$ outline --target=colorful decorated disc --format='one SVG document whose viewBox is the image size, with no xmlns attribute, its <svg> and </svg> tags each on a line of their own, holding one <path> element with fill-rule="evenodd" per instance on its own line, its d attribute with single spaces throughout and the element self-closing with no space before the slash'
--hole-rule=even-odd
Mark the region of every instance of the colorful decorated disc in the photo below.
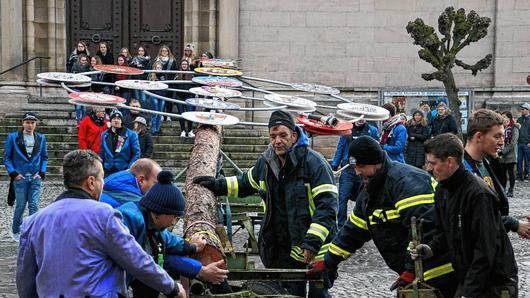
<svg viewBox="0 0 530 298">
<path fill-rule="evenodd" d="M 204 67 L 212 67 L 231 68 L 235 68 L 236 66 L 236 62 L 235 60 L 225 59 L 201 59 L 201 62 Z"/>
<path fill-rule="evenodd" d="M 289 111 L 303 113 L 301 112 L 308 113 L 316 111 L 316 107 L 314 106 L 309 105 L 305 107 L 302 107 L 288 106 L 285 108 L 280 108 L 287 106 L 282 104 L 277 104 L 277 103 L 265 100 L 266 101 L 263 101 L 264 104 L 269 107 L 278 107 L 278 109 Z"/>
<path fill-rule="evenodd" d="M 79 74 L 68 73 L 62 72 L 44 72 L 46 73 L 41 73 L 37 74 L 37 77 L 48 81 L 59 82 L 69 83 L 76 84 L 90 83 L 91 82 L 91 78 L 87 76 Z"/>
<path fill-rule="evenodd" d="M 161 82 L 156 81 L 142 80 L 120 80 L 115 82 L 116 85 L 123 88 L 133 89 L 140 90 L 164 90 L 168 88 L 168 85 Z"/>
<path fill-rule="evenodd" d="M 138 75 L 143 74 L 143 70 L 132 67 L 119 65 L 101 64 L 100 65 L 96 65 L 94 68 L 97 70 L 107 73 L 119 74 L 128 75 Z"/>
<path fill-rule="evenodd" d="M 216 97 L 225 98 L 239 97 L 243 94 L 240 92 L 241 91 L 224 88 L 217 86 L 201 86 L 203 87 L 198 87 L 190 88 L 189 91 L 194 94 L 202 96 Z"/>
<path fill-rule="evenodd" d="M 221 76 L 197 76 L 199 77 L 194 77 L 193 76 L 192 81 L 199 84 L 211 86 L 236 87 L 240 87 L 242 86 L 242 82 L 234 78 L 227 77 Z"/>
<path fill-rule="evenodd" d="M 343 103 L 336 105 L 339 109 L 351 114 L 363 115 L 368 116 L 374 116 L 378 118 L 381 117 L 387 117 L 388 119 L 389 114 L 388 110 L 384 109 L 384 108 L 369 104 L 355 103 Z"/>
<path fill-rule="evenodd" d="M 271 94 L 267 94 L 263 97 L 268 101 L 273 103 L 276 105 L 285 105 L 289 107 L 287 108 L 301 109 L 305 109 L 311 107 L 315 107 L 316 103 L 310 100 L 304 98 L 293 96 L 292 96 L 273 93 Z"/>
<path fill-rule="evenodd" d="M 206 112 L 185 112 L 181 114 L 184 119 L 194 122 L 203 124 L 214 125 L 234 125 L 239 123 L 239 119 L 233 116 L 225 114 L 220 113 Z"/>
<path fill-rule="evenodd" d="M 193 106 L 205 108 L 209 109 L 224 110 L 239 110 L 240 106 L 236 104 L 222 101 L 217 99 L 205 98 L 188 98 L 185 102 Z"/>
<path fill-rule="evenodd" d="M 310 131 L 316 134 L 325 135 L 350 135 L 353 124 L 347 121 L 339 120 L 337 125 L 333 127 L 325 124 L 320 121 L 316 120 L 310 119 L 304 116 L 297 116 L 297 122 L 303 124 L 305 130 Z"/>
<path fill-rule="evenodd" d="M 57 87 L 61 87 L 61 83 L 56 81 L 51 81 L 43 79 L 37 79 L 36 82 L 41 85 L 46 86 Z M 91 83 L 85 83 L 77 84 L 69 83 L 65 83 L 66 86 L 72 88 L 77 88 L 90 87 L 91 85 Z"/>
<path fill-rule="evenodd" d="M 335 95 L 340 93 L 341 92 L 337 89 L 332 87 L 322 85 L 306 83 L 292 83 L 291 87 L 297 90 L 314 93 L 322 94 Z"/>
<path fill-rule="evenodd" d="M 74 92 L 67 95 L 72 99 L 77 102 L 82 102 L 87 103 L 107 105 L 114 105 L 126 102 L 126 99 L 121 97 L 116 96 L 102 93 L 86 92 Z"/>
<path fill-rule="evenodd" d="M 199 68 L 195 68 L 194 70 L 195 72 L 209 75 L 218 76 L 241 76 L 243 72 L 236 70 L 217 67 L 201 67 Z"/>
</svg>

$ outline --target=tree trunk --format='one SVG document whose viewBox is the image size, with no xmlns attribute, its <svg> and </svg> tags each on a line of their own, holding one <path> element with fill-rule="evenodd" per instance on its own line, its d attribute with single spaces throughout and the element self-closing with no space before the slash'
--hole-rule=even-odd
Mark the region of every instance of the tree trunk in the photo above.
<svg viewBox="0 0 530 298">
<path fill-rule="evenodd" d="M 205 236 L 208 244 L 204 250 L 195 256 L 199 260 L 205 265 L 223 259 L 222 246 L 215 229 L 218 217 L 217 198 L 212 192 L 203 187 L 191 182 L 194 176 L 215 176 L 218 156 L 220 151 L 220 127 L 206 125 L 202 125 L 196 130 L 195 141 L 188 164 L 187 176 L 185 182 L 186 206 L 186 210 L 184 218 L 184 237 L 187 239 L 196 234 L 201 234 Z"/>
<path fill-rule="evenodd" d="M 461 128 L 461 118 L 460 105 L 461 103 L 458 97 L 458 89 L 455 83 L 454 77 L 451 70 L 450 70 L 446 72 L 447 74 L 447 79 L 443 82 L 446 92 L 449 103 L 449 107 L 451 111 L 451 113 L 454 117 L 456 121 L 460 138 L 462 133 Z"/>
</svg>

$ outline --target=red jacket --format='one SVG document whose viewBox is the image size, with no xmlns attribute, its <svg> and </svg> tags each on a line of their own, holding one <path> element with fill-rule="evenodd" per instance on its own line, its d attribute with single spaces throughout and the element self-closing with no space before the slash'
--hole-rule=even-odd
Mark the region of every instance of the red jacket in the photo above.
<svg viewBox="0 0 530 298">
<path fill-rule="evenodd" d="M 88 114 L 82 120 L 79 127 L 78 136 L 79 149 L 89 149 L 93 151 L 99 155 L 100 150 L 101 140 L 101 134 L 108 128 L 107 124 L 109 119 L 105 119 L 105 124 L 101 126 L 97 126 L 90 117 Z"/>
</svg>

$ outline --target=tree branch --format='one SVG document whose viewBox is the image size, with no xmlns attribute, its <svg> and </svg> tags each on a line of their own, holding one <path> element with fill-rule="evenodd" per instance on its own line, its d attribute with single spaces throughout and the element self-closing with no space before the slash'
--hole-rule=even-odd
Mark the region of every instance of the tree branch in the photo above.
<svg viewBox="0 0 530 298">
<path fill-rule="evenodd" d="M 493 55 L 489 54 L 482 59 L 473 65 L 471 65 L 467 64 L 460 60 L 456 59 L 455 60 L 455 64 L 466 70 L 470 70 L 472 71 L 472 75 L 475 76 L 477 75 L 478 71 L 481 71 L 487 68 L 491 64 L 492 60 L 492 56 Z"/>
</svg>

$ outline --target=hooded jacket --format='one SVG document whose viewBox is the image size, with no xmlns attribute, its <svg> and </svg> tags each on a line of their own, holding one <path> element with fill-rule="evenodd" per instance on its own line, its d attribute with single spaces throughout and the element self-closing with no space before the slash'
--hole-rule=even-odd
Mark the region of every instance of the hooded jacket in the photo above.
<svg viewBox="0 0 530 298">
<path fill-rule="evenodd" d="M 315 252 L 315 260 L 322 259 L 337 231 L 336 215 L 337 211 L 337 196 L 338 192 L 330 166 L 323 156 L 308 147 L 308 138 L 299 127 L 295 127 L 299 137 L 297 142 L 286 154 L 286 164 L 282 167 L 278 157 L 271 146 L 263 153 L 254 166 L 240 176 L 227 177 L 223 180 L 226 186 L 228 196 L 243 197 L 259 192 L 262 197 L 265 208 L 265 215 L 259 237 L 259 248 L 261 259 L 265 266 L 281 268 L 285 264 L 280 264 L 277 252 L 280 246 L 283 250 L 290 251 L 290 256 L 294 261 L 303 262 L 303 249 Z M 282 217 L 275 213 L 280 210 L 287 216 Z M 272 203 L 283 202 L 284 208 Z M 276 233 L 282 231 L 281 235 Z"/>
<path fill-rule="evenodd" d="M 103 192 L 99 200 L 110 205 L 114 208 L 118 207 L 128 202 L 137 202 L 143 197 L 142 193 L 135 176 L 127 170 L 125 170 L 112 174 L 105 178 Z"/>
<path fill-rule="evenodd" d="M 89 149 L 93 151 L 98 154 L 100 153 L 101 143 L 101 136 L 104 131 L 108 128 L 107 123 L 109 122 L 108 119 L 104 119 L 103 125 L 97 125 L 94 121 L 91 115 L 87 115 L 81 120 L 78 132 L 78 137 L 79 149 Z"/>
<path fill-rule="evenodd" d="M 350 143 L 353 139 L 363 135 L 369 135 L 376 140 L 380 139 L 379 138 L 377 128 L 367 123 L 366 123 L 361 127 L 357 127 L 354 125 L 352 129 L 352 135 L 348 136 L 341 136 L 337 145 L 336 151 L 333 157 L 331 165 L 334 168 L 341 166 L 344 166 L 348 164 L 348 151 Z"/>
</svg>

